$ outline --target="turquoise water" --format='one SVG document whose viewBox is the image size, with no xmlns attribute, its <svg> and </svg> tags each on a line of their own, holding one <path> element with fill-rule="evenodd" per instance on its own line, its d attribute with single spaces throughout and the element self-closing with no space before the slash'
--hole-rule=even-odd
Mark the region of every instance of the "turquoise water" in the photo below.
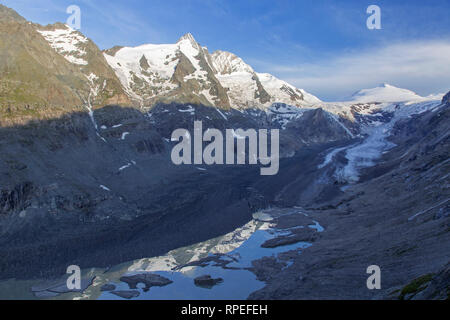
<svg viewBox="0 0 450 320">
<path fill-rule="evenodd" d="M 153 273 L 161 275 L 173 281 L 173 283 L 164 287 L 152 287 L 147 293 L 137 286 L 141 295 L 134 300 L 179 300 L 184 299 L 201 300 L 234 299 L 241 300 L 245 299 L 252 293 L 264 287 L 265 283 L 257 280 L 255 274 L 245 269 L 251 267 L 251 262 L 267 256 L 272 256 L 276 257 L 279 253 L 295 250 L 301 250 L 312 245 L 309 243 L 300 243 L 274 248 L 262 248 L 261 244 L 270 239 L 274 238 L 280 234 L 271 230 L 257 230 L 238 248 L 227 254 L 222 258 L 232 261 L 227 267 L 239 268 L 239 270 L 229 269 L 225 269 L 219 266 L 214 266 L 214 261 L 205 267 L 189 267 L 176 272 L 158 271 Z M 195 286 L 194 278 L 203 275 L 210 275 L 214 278 L 221 278 L 225 281 L 210 289 L 202 288 Z M 108 292 L 103 292 L 99 298 L 101 300 L 120 300 L 121 298 Z M 116 290 L 130 290 L 127 284 L 123 283 L 113 283 L 117 286 Z M 236 262 L 226 256 L 231 256 L 238 260 Z"/>
</svg>

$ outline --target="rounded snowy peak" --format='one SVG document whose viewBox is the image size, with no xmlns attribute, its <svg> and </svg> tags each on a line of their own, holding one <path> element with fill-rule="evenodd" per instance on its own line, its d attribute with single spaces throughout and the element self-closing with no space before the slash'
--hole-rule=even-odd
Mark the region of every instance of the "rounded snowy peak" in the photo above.
<svg viewBox="0 0 450 320">
<path fill-rule="evenodd" d="M 412 101 L 425 99 L 412 91 L 396 87 L 387 83 L 384 83 L 374 88 L 367 89 L 363 89 L 353 94 L 352 96 L 345 100 L 364 103 L 373 102 L 395 102 Z"/>
</svg>

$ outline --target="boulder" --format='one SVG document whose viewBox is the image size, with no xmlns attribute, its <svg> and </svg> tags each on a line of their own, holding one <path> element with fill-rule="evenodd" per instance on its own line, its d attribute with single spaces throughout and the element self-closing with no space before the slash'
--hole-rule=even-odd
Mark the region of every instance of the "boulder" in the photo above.
<svg viewBox="0 0 450 320">
<path fill-rule="evenodd" d="M 130 299 L 138 297 L 140 295 L 139 291 L 135 290 L 123 290 L 119 291 L 111 291 L 111 293 L 122 298 L 126 299 Z"/>
<path fill-rule="evenodd" d="M 208 288 L 210 289 L 216 285 L 223 282 L 223 279 L 221 278 L 214 279 L 209 275 L 203 275 L 205 276 L 201 276 L 194 279 L 194 282 L 196 286 L 204 288 Z"/>
<path fill-rule="evenodd" d="M 112 284 L 105 284 L 101 287 L 101 291 L 112 291 L 116 289 L 116 286 Z"/>
</svg>

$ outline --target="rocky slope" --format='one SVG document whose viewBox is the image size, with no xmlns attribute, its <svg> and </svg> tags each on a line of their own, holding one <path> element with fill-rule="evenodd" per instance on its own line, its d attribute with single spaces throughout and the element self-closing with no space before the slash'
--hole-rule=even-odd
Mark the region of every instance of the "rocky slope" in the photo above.
<svg viewBox="0 0 450 320">
<path fill-rule="evenodd" d="M 109 67 L 101 52 L 92 42 L 76 31 L 70 30 L 67 26 L 60 24 L 45 27 L 28 22 L 12 10 L 0 5 L 0 67 L 1 83 L 0 87 L 1 123 L 6 124 L 21 123 L 34 119 L 57 117 L 62 114 L 112 103 L 127 103 L 128 99 L 122 90 L 120 83 Z"/>
<path fill-rule="evenodd" d="M 269 259 L 254 262 L 255 273 L 268 283 L 267 287 L 251 295 L 252 299 L 442 299 L 449 299 L 450 287 L 448 273 L 450 233 L 450 183 L 449 143 L 450 105 L 448 96 L 428 110 L 396 122 L 388 138 L 394 145 L 372 166 L 361 171 L 360 183 L 348 185 L 341 189 L 341 194 L 333 200 L 318 201 L 305 209 L 313 217 L 323 225 L 325 229 L 310 247 L 300 254 L 292 252 L 295 257 L 293 264 L 285 268 Z M 381 267 L 382 290 L 368 290 L 366 286 L 366 267 L 374 264 Z M 275 223 L 281 227 L 294 226 L 302 223 L 302 214 L 279 218 Z M 337 152 L 334 161 L 326 164 L 331 167 L 344 160 Z"/>
</svg>

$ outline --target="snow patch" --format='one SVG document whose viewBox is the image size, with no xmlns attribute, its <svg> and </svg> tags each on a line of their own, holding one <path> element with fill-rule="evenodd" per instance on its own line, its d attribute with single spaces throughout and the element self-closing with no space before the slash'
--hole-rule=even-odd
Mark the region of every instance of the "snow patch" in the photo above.
<svg viewBox="0 0 450 320">
<path fill-rule="evenodd" d="M 77 65 L 88 65 L 88 62 L 84 58 L 88 53 L 82 48 L 89 40 L 77 31 L 66 25 L 66 29 L 58 29 L 51 31 L 37 30 L 46 40 L 52 48 L 70 62 Z"/>
<path fill-rule="evenodd" d="M 130 133 L 128 132 L 124 132 L 123 134 L 122 132 L 121 140 L 125 140 L 126 138 Z"/>
<path fill-rule="evenodd" d="M 110 191 L 111 191 L 109 188 L 103 185 L 100 185 L 100 188 L 104 190 L 109 192 Z"/>
</svg>

